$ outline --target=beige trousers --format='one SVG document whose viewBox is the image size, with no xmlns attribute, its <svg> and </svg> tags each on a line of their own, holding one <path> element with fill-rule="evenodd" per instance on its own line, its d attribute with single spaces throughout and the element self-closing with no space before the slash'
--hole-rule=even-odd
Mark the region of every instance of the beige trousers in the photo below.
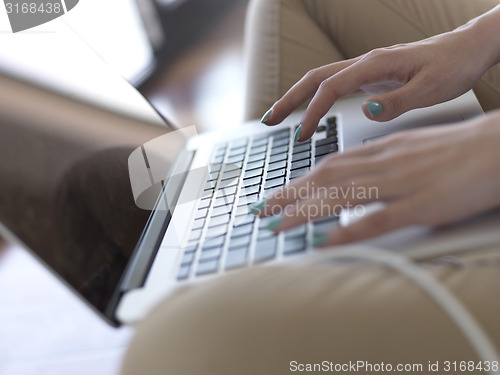
<svg viewBox="0 0 500 375">
<path fill-rule="evenodd" d="M 184 289 L 163 302 L 138 328 L 123 364 L 123 375 L 156 374 L 190 375 L 201 374 L 236 375 L 259 374 L 354 373 L 350 371 L 307 372 L 305 366 L 325 363 L 344 364 L 350 361 L 363 361 L 369 365 L 414 366 L 414 371 L 407 369 L 390 373 L 413 374 L 477 374 L 481 372 L 454 372 L 453 361 L 479 361 L 478 355 L 448 316 L 426 293 L 398 272 L 376 265 L 340 264 L 327 266 L 273 267 L 258 267 Z M 282 94 L 309 69 L 340 59 L 361 54 L 375 47 L 416 40 L 454 28 L 498 4 L 492 0 L 256 0 L 250 4 L 247 41 L 250 65 L 247 118 L 259 117 Z M 422 263 L 423 269 L 438 280 L 463 303 L 495 344 L 500 348 L 500 298 L 500 248 Z M 484 108 L 499 106 L 499 74 L 496 68 L 488 73 L 476 89 Z M 429 364 L 437 364 L 440 371 L 429 371 Z M 376 373 L 369 370 L 360 373 Z"/>
</svg>

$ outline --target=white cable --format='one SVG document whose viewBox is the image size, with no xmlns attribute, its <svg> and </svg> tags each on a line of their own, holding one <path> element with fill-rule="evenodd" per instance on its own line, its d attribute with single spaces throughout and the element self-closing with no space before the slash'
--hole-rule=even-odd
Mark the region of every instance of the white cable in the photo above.
<svg viewBox="0 0 500 375">
<path fill-rule="evenodd" d="M 499 357 L 494 344 L 477 321 L 461 302 L 453 295 L 440 283 L 428 273 L 404 256 L 391 252 L 378 249 L 347 249 L 329 254 L 328 260 L 352 259 L 363 260 L 372 262 L 382 264 L 398 271 L 403 274 L 424 290 L 442 309 L 455 324 L 469 342 L 477 354 L 481 361 L 499 361 Z M 499 375 L 500 371 L 491 370 L 487 372 L 492 375 Z"/>
</svg>

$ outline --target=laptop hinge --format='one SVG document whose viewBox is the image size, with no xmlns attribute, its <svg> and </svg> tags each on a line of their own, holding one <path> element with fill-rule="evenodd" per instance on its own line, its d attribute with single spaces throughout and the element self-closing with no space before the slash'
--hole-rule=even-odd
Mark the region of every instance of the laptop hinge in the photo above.
<svg viewBox="0 0 500 375">
<path fill-rule="evenodd" d="M 164 235 L 174 211 L 178 199 L 194 157 L 195 152 L 184 150 L 177 156 L 166 183 L 151 215 L 145 230 L 137 246 L 120 286 L 120 291 L 123 292 L 143 286 L 144 282 Z M 168 208 L 164 203 L 168 195 Z M 173 176 L 183 176 L 183 178 L 169 178 Z"/>
</svg>

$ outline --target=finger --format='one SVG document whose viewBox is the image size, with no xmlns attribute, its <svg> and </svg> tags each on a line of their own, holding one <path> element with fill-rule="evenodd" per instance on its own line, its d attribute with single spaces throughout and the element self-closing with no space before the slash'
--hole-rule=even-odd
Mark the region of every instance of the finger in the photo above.
<svg viewBox="0 0 500 375">
<path fill-rule="evenodd" d="M 349 66 L 359 59 L 353 59 L 335 63 L 311 70 L 290 89 L 288 91 L 282 98 L 278 100 L 264 116 L 261 121 L 267 125 L 275 125 L 281 123 L 286 117 L 312 97 L 317 90 L 319 86 L 324 80 Z"/>
<path fill-rule="evenodd" d="M 322 189 L 317 192 L 323 196 L 314 197 L 306 200 L 297 201 L 290 205 L 286 206 L 279 220 L 279 224 L 272 229 L 277 232 L 285 231 L 299 225 L 325 217 L 339 216 L 344 208 L 352 208 L 362 204 L 366 204 L 385 198 L 380 196 L 380 188 L 371 183 L 363 183 L 361 184 L 346 185 L 339 187 L 332 187 L 329 189 Z"/>
<path fill-rule="evenodd" d="M 340 71 L 336 74 L 324 80 L 320 85 L 313 98 L 307 108 L 301 122 L 302 128 L 302 133 L 298 140 L 303 141 L 311 137 L 314 133 L 321 118 L 324 117 L 338 99 L 354 92 L 365 85 L 390 79 L 392 74 L 391 67 L 378 59 L 362 59 Z"/>
<path fill-rule="evenodd" d="M 325 234 L 315 234 L 313 241 L 316 246 L 320 247 L 340 245 L 363 240 L 383 234 L 413 224 L 415 221 L 414 215 L 416 211 L 416 204 L 414 199 L 410 198 L 391 203 L 384 208 L 364 218 L 345 227 L 338 226 L 330 232 Z"/>
<path fill-rule="evenodd" d="M 362 108 L 364 113 L 369 119 L 380 122 L 389 121 L 413 109 L 429 106 L 435 103 L 428 94 L 425 89 L 425 85 L 421 84 L 421 80 L 416 78 L 399 88 L 389 92 L 375 96 L 366 100 L 363 104 Z"/>
<path fill-rule="evenodd" d="M 371 168 L 370 163 L 367 163 L 365 159 L 344 160 L 338 159 L 335 163 L 323 164 L 305 175 L 295 180 L 290 184 L 286 186 L 263 201 L 257 203 L 255 209 L 251 211 L 262 217 L 274 215 L 283 211 L 284 207 L 296 201 L 309 199 L 321 189 L 324 190 L 325 187 L 337 186 L 355 175 L 358 180 Z M 352 182 L 348 181 L 349 185 Z"/>
</svg>

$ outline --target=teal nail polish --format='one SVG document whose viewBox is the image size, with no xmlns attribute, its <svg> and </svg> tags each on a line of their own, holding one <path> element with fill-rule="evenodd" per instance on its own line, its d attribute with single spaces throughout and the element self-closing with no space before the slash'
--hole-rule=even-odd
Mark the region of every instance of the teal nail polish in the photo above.
<svg viewBox="0 0 500 375">
<path fill-rule="evenodd" d="M 302 125 L 299 125 L 295 132 L 294 137 L 294 141 L 297 142 L 300 137 L 302 133 Z"/>
<path fill-rule="evenodd" d="M 328 242 L 328 237 L 326 234 L 322 233 L 315 233 L 310 244 L 314 247 L 320 247 L 324 245 Z"/>
<path fill-rule="evenodd" d="M 283 218 L 281 215 L 277 215 L 279 216 L 275 216 L 269 219 L 269 221 L 267 225 L 267 229 L 273 231 L 279 227 L 281 225 Z"/>
<path fill-rule="evenodd" d="M 249 208 L 249 212 L 254 215 L 260 215 L 260 214 L 263 210 L 266 204 L 266 199 L 264 199 L 252 204 Z"/>
<path fill-rule="evenodd" d="M 272 114 L 272 110 L 274 110 L 272 108 L 268 110 L 264 115 L 261 120 L 261 123 L 266 124 L 267 121 L 267 119 L 268 121 Z"/>
<path fill-rule="evenodd" d="M 380 116 L 383 112 L 383 107 L 381 103 L 377 101 L 369 101 L 365 103 L 365 104 L 368 110 L 372 117 Z"/>
</svg>

